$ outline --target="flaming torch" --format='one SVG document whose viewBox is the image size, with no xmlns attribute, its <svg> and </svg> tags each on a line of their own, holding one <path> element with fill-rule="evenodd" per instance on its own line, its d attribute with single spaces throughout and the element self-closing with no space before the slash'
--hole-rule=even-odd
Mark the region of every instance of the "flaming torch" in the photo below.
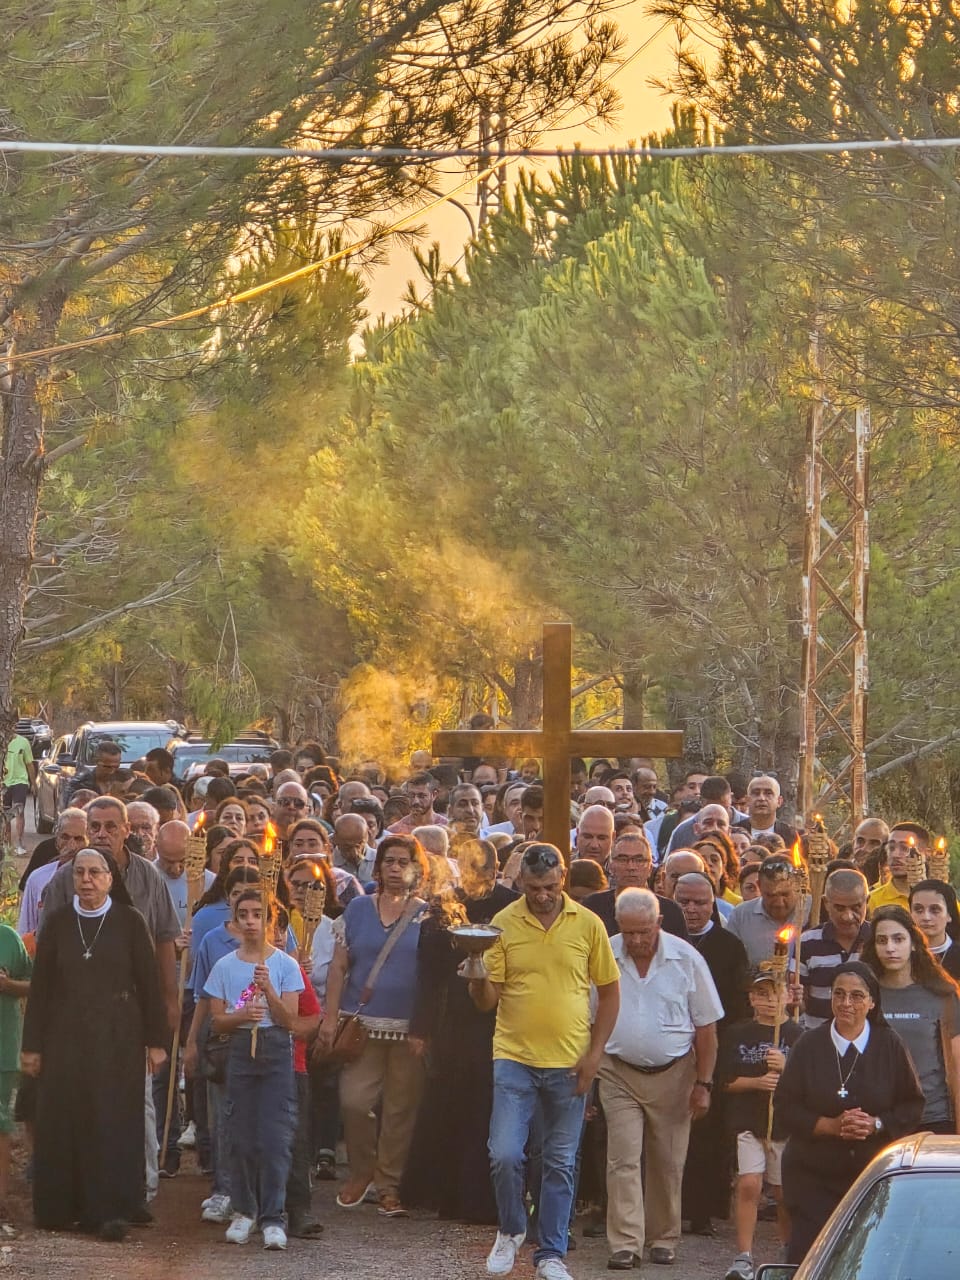
<svg viewBox="0 0 960 1280">
<path fill-rule="evenodd" d="M 822 900 L 826 875 L 830 854 L 830 844 L 822 816 L 818 813 L 813 816 L 813 830 L 806 834 L 806 844 L 812 901 L 811 906 L 810 927 L 819 926 L 822 906 Z"/>
<path fill-rule="evenodd" d="M 266 961 L 269 942 L 267 934 L 269 904 L 275 893 L 280 871 L 280 859 L 277 847 L 277 829 L 272 822 L 268 822 L 265 827 L 262 844 L 263 852 L 258 858 L 258 867 L 260 878 L 262 921 L 261 949 L 259 963 L 263 965 Z M 251 1056 L 256 1057 L 258 1035 L 258 1025 L 254 1024 L 251 1035 Z"/>
<path fill-rule="evenodd" d="M 798 898 L 796 910 L 796 944 L 794 954 L 793 986 L 799 985 L 800 941 L 806 914 L 806 902 L 810 887 L 806 865 L 803 858 L 799 836 L 792 846 L 791 853 Z M 793 1013 L 793 1021 L 799 1021 L 799 1007 L 796 1006 Z"/>
<path fill-rule="evenodd" d="M 301 962 L 306 968 L 311 962 L 313 937 L 323 915 L 326 899 L 326 884 L 318 867 L 314 864 L 313 868 L 314 880 L 305 890 L 302 915 L 304 928 L 303 943 L 301 950 Z"/>
<path fill-rule="evenodd" d="M 923 855 L 917 846 L 915 837 L 911 833 L 907 841 L 909 849 L 906 876 L 909 888 L 913 888 L 925 878 L 926 873 Z"/>
<path fill-rule="evenodd" d="M 768 970 L 775 984 L 776 1006 L 773 1039 L 773 1048 L 778 1050 L 783 1019 L 783 999 L 788 963 L 789 944 L 794 931 L 788 926 L 777 934 L 772 958 L 764 963 L 763 968 Z M 773 1122 L 773 1093 L 768 1099 L 767 1140 L 771 1138 Z M 796 951 L 799 956 L 799 935 L 798 933 Z"/>
<path fill-rule="evenodd" d="M 945 838 L 941 836 L 936 843 L 935 849 L 928 859 L 929 876 L 950 884 L 950 859 Z"/>
<path fill-rule="evenodd" d="M 206 844 L 202 831 L 206 815 L 201 812 L 186 842 L 184 865 L 185 869 L 187 896 L 185 931 L 188 935 L 197 900 L 202 896 L 205 882 Z M 168 1148 L 170 1127 L 173 1113 L 174 1092 L 179 1074 L 177 1064 L 185 990 L 186 975 L 190 967 L 190 950 L 188 942 L 181 952 L 178 985 L 178 1015 L 174 1029 L 170 1060 L 170 1076 L 167 1094 L 166 1111 L 159 1163 L 164 1164 Z"/>
</svg>

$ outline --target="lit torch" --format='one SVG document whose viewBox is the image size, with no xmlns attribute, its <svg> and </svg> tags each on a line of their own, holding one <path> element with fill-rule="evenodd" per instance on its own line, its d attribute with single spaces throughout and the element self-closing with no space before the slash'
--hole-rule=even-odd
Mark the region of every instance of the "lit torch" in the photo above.
<svg viewBox="0 0 960 1280">
<path fill-rule="evenodd" d="M 941 836 L 936 843 L 935 849 L 928 859 L 929 876 L 945 883 L 950 883 L 950 859 L 945 838 Z"/>
<path fill-rule="evenodd" d="M 318 865 L 312 864 L 314 883 L 310 884 L 305 890 L 302 914 L 304 928 L 301 952 L 301 962 L 305 968 L 311 964 L 313 937 L 323 915 L 326 899 L 326 884 Z"/>
<path fill-rule="evenodd" d="M 817 927 L 820 922 L 823 892 L 831 849 L 822 816 L 816 813 L 813 818 L 813 830 L 807 833 L 806 838 L 807 864 L 810 878 L 811 904 L 810 927 Z"/>
<path fill-rule="evenodd" d="M 275 893 L 280 869 L 280 860 L 277 848 L 277 829 L 269 820 L 265 828 L 262 842 L 263 852 L 258 857 L 258 866 L 260 878 L 262 925 L 260 964 L 266 963 L 268 944 L 268 919 L 269 905 Z M 251 1035 L 251 1056 L 256 1056 L 258 1033 L 258 1026 L 255 1022 Z"/>
<path fill-rule="evenodd" d="M 908 855 L 906 876 L 908 887 L 912 888 L 923 880 L 926 874 L 923 855 L 917 846 L 915 837 L 911 834 L 907 840 L 909 850 Z"/>
<path fill-rule="evenodd" d="M 187 900 L 185 920 L 185 932 L 189 935 L 196 903 L 203 893 L 205 882 L 206 854 L 206 843 L 201 832 L 206 813 L 201 812 L 186 842 L 184 863 L 187 891 Z M 160 1156 L 160 1165 L 165 1161 L 173 1112 L 174 1089 L 179 1075 L 177 1065 L 185 990 L 186 975 L 190 967 L 189 941 L 180 953 L 178 985 L 178 1014 L 173 1035 L 165 1122 L 163 1131 Z"/>
<path fill-rule="evenodd" d="M 776 1010 L 774 1024 L 773 1049 L 779 1048 L 784 1006 L 783 998 L 788 965 L 789 944 L 794 932 L 791 926 L 787 926 L 777 934 L 772 958 L 763 967 L 769 970 L 775 985 Z M 773 1093 L 768 1098 L 767 1140 L 771 1138 L 773 1122 Z M 797 939 L 796 952 L 799 957 L 799 933 Z"/>
<path fill-rule="evenodd" d="M 800 940 L 806 916 L 806 900 L 810 889 L 806 865 L 804 862 L 799 837 L 796 838 L 791 850 L 791 854 L 797 891 L 796 922 L 796 942 L 794 958 L 793 986 L 799 986 Z M 799 1006 L 794 1006 L 793 1018 L 795 1022 L 799 1020 Z"/>
</svg>

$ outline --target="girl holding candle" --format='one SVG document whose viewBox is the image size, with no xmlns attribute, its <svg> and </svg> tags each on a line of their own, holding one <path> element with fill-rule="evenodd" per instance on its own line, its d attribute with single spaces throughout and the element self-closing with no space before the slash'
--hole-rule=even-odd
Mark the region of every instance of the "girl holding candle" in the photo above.
<svg viewBox="0 0 960 1280">
<path fill-rule="evenodd" d="M 230 1193 L 234 1215 L 225 1235 L 230 1243 L 244 1244 L 259 1221 L 266 1249 L 285 1249 L 287 1241 L 283 1214 L 297 1112 L 291 1032 L 297 1029 L 299 995 L 305 983 L 298 963 L 268 942 L 276 916 L 276 900 L 269 898 L 264 912 L 260 891 L 252 887 L 241 892 L 233 907 L 233 919 L 241 934 L 239 949 L 218 960 L 207 980 L 203 992 L 210 1000 L 213 1032 L 230 1035 L 226 1085 L 226 1108 L 230 1133 Z M 252 1028 L 258 1031 L 256 1057 L 251 1054 Z"/>
</svg>

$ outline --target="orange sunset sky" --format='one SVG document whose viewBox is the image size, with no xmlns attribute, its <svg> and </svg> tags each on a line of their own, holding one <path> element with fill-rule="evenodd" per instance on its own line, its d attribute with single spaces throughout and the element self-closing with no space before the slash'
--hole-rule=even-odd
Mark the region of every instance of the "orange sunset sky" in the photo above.
<svg viewBox="0 0 960 1280">
<path fill-rule="evenodd" d="M 670 119 L 670 100 L 650 83 L 652 78 L 666 79 L 671 69 L 675 36 L 671 26 L 664 27 L 662 19 L 649 16 L 644 0 L 637 0 L 612 14 L 626 40 L 620 57 L 626 59 L 643 44 L 650 42 L 629 65 L 611 81 L 622 101 L 615 120 L 608 126 L 576 126 L 576 117 L 573 113 L 558 132 L 544 134 L 538 146 L 560 145 L 568 149 L 579 143 L 586 147 L 626 146 L 668 126 Z M 397 314 L 406 283 L 418 275 L 410 251 L 400 247 L 391 254 L 388 262 L 369 277 L 368 311 L 371 317 Z M 452 206 L 442 206 L 423 221 L 428 231 L 419 244 L 423 250 L 433 239 L 440 242 L 445 263 L 455 262 L 470 231 L 464 215 Z M 457 197 L 476 218 L 475 190 L 470 187 Z M 515 179 L 516 166 L 511 166 L 509 182 Z M 550 163 L 542 162 L 540 167 L 547 172 Z M 418 280 L 417 293 L 425 291 Z"/>
</svg>

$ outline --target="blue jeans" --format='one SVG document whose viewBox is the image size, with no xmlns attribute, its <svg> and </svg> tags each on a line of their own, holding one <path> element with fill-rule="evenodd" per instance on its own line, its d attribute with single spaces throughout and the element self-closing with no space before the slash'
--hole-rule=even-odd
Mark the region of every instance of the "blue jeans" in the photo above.
<svg viewBox="0 0 960 1280">
<path fill-rule="evenodd" d="M 259 1028 L 257 1054 L 251 1058 L 249 1030 L 234 1031 L 230 1041 L 224 1112 L 228 1138 L 229 1183 L 233 1211 L 260 1222 L 261 1227 L 284 1224 L 284 1207 L 297 1115 L 291 1036 L 286 1030 L 276 1027 Z"/>
<path fill-rule="evenodd" d="M 563 1258 L 567 1251 L 569 1222 L 575 1191 L 575 1168 L 587 1097 L 575 1094 L 576 1076 L 570 1068 L 534 1068 L 506 1058 L 494 1060 L 494 1089 L 488 1148 L 500 1230 L 505 1234 L 520 1235 L 528 1229 L 524 1205 L 525 1149 L 538 1106 L 543 1114 L 542 1170 L 538 1211 L 538 1246 L 534 1255 L 535 1264 L 550 1257 Z"/>
</svg>

